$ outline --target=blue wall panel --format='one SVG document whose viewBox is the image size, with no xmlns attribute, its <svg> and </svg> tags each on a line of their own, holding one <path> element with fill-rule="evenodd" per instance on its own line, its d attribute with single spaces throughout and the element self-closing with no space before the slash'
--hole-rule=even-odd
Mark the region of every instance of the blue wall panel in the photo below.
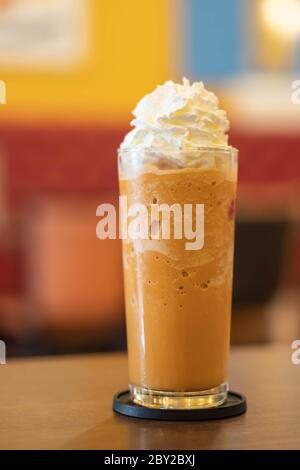
<svg viewBox="0 0 300 470">
<path fill-rule="evenodd" d="M 233 76 L 242 72 L 244 48 L 246 48 L 243 27 L 246 23 L 245 12 L 244 8 L 246 0 L 186 0 L 184 3 L 185 10 L 184 29 L 184 39 L 185 43 L 184 52 L 184 72 L 190 77 L 195 79 L 199 78 L 215 80 Z"/>
</svg>

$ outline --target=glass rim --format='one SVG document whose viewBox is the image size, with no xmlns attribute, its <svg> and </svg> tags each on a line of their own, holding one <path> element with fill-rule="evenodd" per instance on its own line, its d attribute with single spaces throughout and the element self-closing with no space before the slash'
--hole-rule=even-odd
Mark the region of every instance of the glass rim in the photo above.
<svg viewBox="0 0 300 470">
<path fill-rule="evenodd" d="M 128 153 L 134 151 L 140 151 L 152 153 L 156 153 L 161 154 L 162 152 L 169 153 L 186 153 L 184 154 L 192 153 L 196 153 L 204 151 L 207 152 L 216 152 L 232 154 L 232 152 L 239 153 L 238 149 L 234 147 L 229 145 L 230 146 L 199 146 L 185 149 L 181 148 L 170 150 L 161 149 L 149 147 L 148 148 L 144 147 L 133 146 L 129 147 L 119 147 L 117 151 L 119 154 L 124 153 Z"/>
</svg>

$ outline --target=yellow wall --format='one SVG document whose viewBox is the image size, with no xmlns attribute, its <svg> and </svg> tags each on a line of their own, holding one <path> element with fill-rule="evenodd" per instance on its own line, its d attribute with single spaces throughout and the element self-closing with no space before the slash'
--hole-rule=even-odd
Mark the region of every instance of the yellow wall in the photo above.
<svg viewBox="0 0 300 470">
<path fill-rule="evenodd" d="M 7 105 L 0 108 L 0 121 L 13 120 L 41 120 L 52 121 L 95 120 L 108 123 L 124 120 L 128 122 L 129 114 L 137 100 L 157 84 L 167 79 L 169 71 L 169 27 L 170 21 L 169 0 L 84 0 L 90 3 L 90 16 L 89 29 L 91 49 L 83 64 L 67 72 L 53 71 L 14 70 L 0 69 L 0 79 L 5 81 L 7 86 Z"/>
</svg>

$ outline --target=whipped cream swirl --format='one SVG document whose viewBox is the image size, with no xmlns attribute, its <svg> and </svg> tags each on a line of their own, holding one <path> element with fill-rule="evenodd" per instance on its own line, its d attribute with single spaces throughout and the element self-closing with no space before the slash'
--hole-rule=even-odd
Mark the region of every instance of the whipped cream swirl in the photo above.
<svg viewBox="0 0 300 470">
<path fill-rule="evenodd" d="M 132 148 L 151 149 L 167 152 L 182 150 L 187 150 L 199 147 L 225 147 L 229 144 L 227 134 L 229 127 L 226 112 L 220 109 L 218 99 L 215 94 L 207 90 L 202 82 L 196 82 L 192 84 L 185 77 L 182 84 L 176 84 L 172 81 L 167 81 L 164 85 L 158 86 L 156 90 L 142 98 L 133 112 L 135 119 L 130 124 L 135 128 L 127 134 L 120 149 Z"/>
</svg>

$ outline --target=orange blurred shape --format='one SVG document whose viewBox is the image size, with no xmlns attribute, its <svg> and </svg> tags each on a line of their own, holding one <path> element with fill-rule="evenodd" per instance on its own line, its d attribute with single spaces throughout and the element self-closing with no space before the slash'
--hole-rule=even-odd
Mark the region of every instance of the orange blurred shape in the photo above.
<svg viewBox="0 0 300 470">
<path fill-rule="evenodd" d="M 119 240 L 99 240 L 96 236 L 96 208 L 101 202 L 116 203 L 116 198 L 109 193 L 101 198 L 91 197 L 78 198 L 62 197 L 45 200 L 39 204 L 30 215 L 28 221 L 27 251 L 28 271 L 28 292 L 29 302 L 37 316 L 36 321 L 55 331 L 80 331 L 98 328 L 99 334 L 121 322 L 123 313 L 122 271 L 121 266 L 121 249 Z"/>
</svg>

